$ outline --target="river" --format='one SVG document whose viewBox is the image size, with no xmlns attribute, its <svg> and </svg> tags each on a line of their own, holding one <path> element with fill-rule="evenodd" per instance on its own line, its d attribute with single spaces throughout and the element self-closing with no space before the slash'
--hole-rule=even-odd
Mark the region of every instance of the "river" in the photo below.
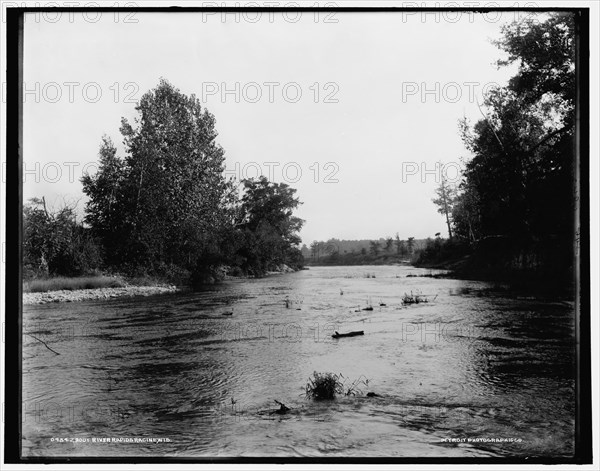
<svg viewBox="0 0 600 471">
<path fill-rule="evenodd" d="M 401 266 L 364 266 L 356 267 L 323 267 L 261 279 L 228 281 L 205 291 L 100 301 L 24 306 L 22 456 L 86 457 L 107 456 L 238 457 L 495 457 L 516 456 L 572 457 L 574 449 L 575 392 L 574 387 L 574 304 L 566 300 L 524 295 L 487 282 L 415 277 L 431 271 Z M 305 398 L 305 385 L 314 371 L 337 373 L 346 390 L 352 388 L 355 393 L 324 402 Z M 412 291 L 429 295 L 429 303 L 402 305 L 402 294 Z M 331 333 L 364 330 L 364 336 L 333 339 Z M 273 414 L 277 399 L 292 409 L 286 415 Z M 363 311 L 370 300 L 373 311 Z"/>
</svg>

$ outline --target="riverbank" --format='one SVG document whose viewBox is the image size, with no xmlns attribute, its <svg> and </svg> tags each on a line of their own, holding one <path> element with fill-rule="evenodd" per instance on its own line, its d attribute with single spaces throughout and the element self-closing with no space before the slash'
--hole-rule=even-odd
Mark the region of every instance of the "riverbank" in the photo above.
<svg viewBox="0 0 600 471">
<path fill-rule="evenodd" d="M 371 266 L 398 265 L 409 265 L 411 262 L 411 257 L 407 255 L 401 255 L 394 253 L 386 252 L 375 255 L 371 253 L 345 253 L 341 254 L 336 252 L 330 255 L 324 255 L 317 259 L 311 258 L 306 258 L 306 266 L 356 266 L 367 265 Z"/>
<path fill-rule="evenodd" d="M 122 278 L 92 277 L 90 278 L 66 278 L 43 280 L 36 280 L 28 283 L 28 289 L 36 283 L 46 286 L 68 286 L 70 289 L 52 289 L 44 291 L 28 292 L 23 292 L 23 305 L 30 305 L 65 302 L 74 302 L 92 300 L 106 300 L 121 297 L 146 296 L 178 292 L 190 288 L 186 286 L 180 287 L 168 284 L 140 285 L 128 285 Z M 272 271 L 267 271 L 265 276 L 272 276 L 299 271 L 283 264 Z M 96 280 L 100 283 L 105 284 L 105 278 L 112 282 L 109 286 L 78 289 L 73 287 L 89 285 L 94 286 L 89 280 Z M 252 278 L 247 276 L 240 276 L 222 275 L 221 281 Z M 143 282 L 150 282 L 146 278 Z"/>
<path fill-rule="evenodd" d="M 30 305 L 65 302 L 73 302 L 91 300 L 106 300 L 119 297 L 148 296 L 159 294 L 172 293 L 177 292 L 181 289 L 172 285 L 170 286 L 130 286 L 120 287 L 67 290 L 59 290 L 43 292 L 27 293 L 23 293 L 23 305 Z"/>
<path fill-rule="evenodd" d="M 293 268 L 285 264 L 282 264 L 275 267 L 274 269 L 265 271 L 262 275 L 258 276 L 250 274 L 243 274 L 239 272 L 235 274 L 230 274 L 232 270 L 230 267 L 226 267 L 221 270 L 218 281 L 227 281 L 245 279 L 255 279 L 284 274 L 293 273 L 303 270 L 308 270 L 308 267 Z M 213 281 L 217 283 L 217 280 Z"/>
<path fill-rule="evenodd" d="M 572 298 L 575 293 L 576 281 L 572 267 L 562 272 L 557 270 L 551 271 L 519 269 L 502 264 L 491 264 L 487 265 L 477 256 L 470 255 L 459 259 L 454 259 L 436 263 L 416 263 L 412 266 L 426 269 L 443 270 L 443 272 L 431 275 L 415 275 L 441 279 L 443 278 L 476 281 L 482 281 L 507 286 L 512 292 L 528 292 L 545 297 Z"/>
</svg>

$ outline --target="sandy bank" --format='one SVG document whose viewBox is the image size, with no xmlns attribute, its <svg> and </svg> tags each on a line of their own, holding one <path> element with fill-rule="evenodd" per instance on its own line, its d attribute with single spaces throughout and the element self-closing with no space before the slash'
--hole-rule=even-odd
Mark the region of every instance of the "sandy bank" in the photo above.
<svg viewBox="0 0 600 471">
<path fill-rule="evenodd" d="M 63 290 L 34 293 L 23 293 L 23 305 L 27 305 L 64 302 L 72 302 L 90 300 L 103 300 L 120 297 L 131 296 L 148 296 L 152 295 L 177 292 L 179 289 L 174 286 L 127 286 L 129 287 L 111 288 L 83 289 L 79 290 Z"/>
</svg>

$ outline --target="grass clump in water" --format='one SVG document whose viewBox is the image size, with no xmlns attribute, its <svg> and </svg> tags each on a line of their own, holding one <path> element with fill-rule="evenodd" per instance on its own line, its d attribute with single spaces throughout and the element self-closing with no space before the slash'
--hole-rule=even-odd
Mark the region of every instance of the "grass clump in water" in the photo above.
<svg viewBox="0 0 600 471">
<path fill-rule="evenodd" d="M 344 389 L 343 384 L 340 380 L 340 376 L 332 373 L 319 373 L 315 371 L 312 376 L 308 381 L 306 385 L 306 397 L 317 400 L 334 399 L 336 395 L 344 393 Z"/>
</svg>

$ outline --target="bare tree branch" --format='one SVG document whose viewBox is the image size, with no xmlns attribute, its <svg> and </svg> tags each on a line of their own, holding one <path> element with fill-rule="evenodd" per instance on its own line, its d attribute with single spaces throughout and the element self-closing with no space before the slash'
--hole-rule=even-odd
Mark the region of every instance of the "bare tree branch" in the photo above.
<svg viewBox="0 0 600 471">
<path fill-rule="evenodd" d="M 31 337 L 40 342 L 48 349 L 57 355 L 59 355 L 61 354 L 57 352 L 48 346 L 45 342 L 33 335 L 28 333 L 25 333 L 25 335 L 29 335 Z"/>
</svg>

